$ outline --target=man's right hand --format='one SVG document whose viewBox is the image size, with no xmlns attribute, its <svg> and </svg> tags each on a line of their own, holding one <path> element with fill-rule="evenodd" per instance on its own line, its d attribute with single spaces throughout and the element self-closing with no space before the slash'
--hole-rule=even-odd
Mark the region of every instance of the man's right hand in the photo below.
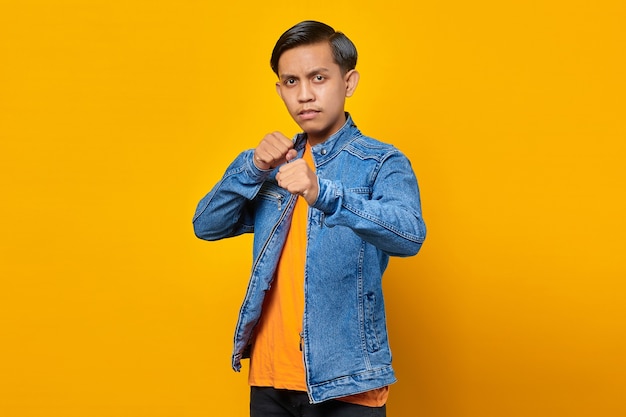
<svg viewBox="0 0 626 417">
<path fill-rule="evenodd" d="M 278 166 L 293 159 L 297 156 L 297 152 L 291 139 L 279 132 L 275 132 L 265 136 L 254 151 L 254 164 L 260 169 L 265 170 L 277 167 Z"/>
</svg>

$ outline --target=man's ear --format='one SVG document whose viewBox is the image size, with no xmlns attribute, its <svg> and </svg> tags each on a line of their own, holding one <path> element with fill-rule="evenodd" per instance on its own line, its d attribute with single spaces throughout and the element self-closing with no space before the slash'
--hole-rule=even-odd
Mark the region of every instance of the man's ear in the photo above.
<svg viewBox="0 0 626 417">
<path fill-rule="evenodd" d="M 282 95 L 280 87 L 280 82 L 276 82 L 275 87 L 276 87 L 276 91 L 280 98 L 282 99 Z"/>
<path fill-rule="evenodd" d="M 358 84 L 360 78 L 360 74 L 355 69 L 348 71 L 344 77 L 344 79 L 346 83 L 346 97 L 351 97 L 354 93 Z"/>
</svg>

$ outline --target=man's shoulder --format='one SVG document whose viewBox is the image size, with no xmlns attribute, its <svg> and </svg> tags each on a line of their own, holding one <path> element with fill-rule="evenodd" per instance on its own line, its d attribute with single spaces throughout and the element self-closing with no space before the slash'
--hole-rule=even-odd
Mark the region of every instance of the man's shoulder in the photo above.
<svg viewBox="0 0 626 417">
<path fill-rule="evenodd" d="M 359 134 L 353 137 L 347 146 L 358 152 L 368 154 L 385 155 L 391 153 L 399 152 L 397 148 L 392 144 L 363 134 L 360 131 Z"/>
</svg>

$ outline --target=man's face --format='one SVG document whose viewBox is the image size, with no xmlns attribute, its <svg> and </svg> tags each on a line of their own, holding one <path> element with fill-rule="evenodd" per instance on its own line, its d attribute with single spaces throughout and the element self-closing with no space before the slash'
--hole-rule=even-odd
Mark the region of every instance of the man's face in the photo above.
<svg viewBox="0 0 626 417">
<path fill-rule="evenodd" d="M 331 47 L 327 41 L 315 44 L 299 46 L 285 51 L 281 56 L 278 62 L 279 81 L 276 85 L 277 91 L 284 102 L 291 116 L 307 135 L 309 140 L 312 145 L 322 142 L 341 128 L 345 122 L 344 106 L 346 97 L 351 97 L 357 84 L 359 76 L 355 69 L 343 74 L 339 65 L 334 62 Z"/>
</svg>

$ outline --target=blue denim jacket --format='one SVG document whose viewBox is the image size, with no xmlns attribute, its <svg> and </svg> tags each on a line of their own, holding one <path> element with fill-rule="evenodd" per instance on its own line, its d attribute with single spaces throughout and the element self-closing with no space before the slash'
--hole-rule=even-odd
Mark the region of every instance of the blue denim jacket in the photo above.
<svg viewBox="0 0 626 417">
<path fill-rule="evenodd" d="M 381 278 L 391 256 L 411 256 L 418 252 L 425 238 L 426 228 L 422 218 L 418 185 L 409 161 L 402 153 L 392 146 L 362 135 L 348 113 L 345 125 L 324 142 L 311 148 L 320 190 L 316 202 L 308 209 L 307 244 L 304 293 L 305 303 L 301 341 L 309 396 L 312 403 L 363 392 L 396 382 L 391 364 L 392 358 L 388 342 Z M 227 169 L 223 177 L 199 203 L 193 220 L 195 233 L 200 239 L 213 240 L 254 232 L 253 249 L 253 264 L 246 294 L 241 307 L 234 338 L 233 368 L 239 372 L 241 359 L 246 357 L 255 326 L 260 318 L 264 297 L 270 288 L 288 230 L 296 196 L 278 186 L 275 177 L 277 170 L 260 170 L 253 164 L 253 149 L 241 153 Z M 295 147 L 301 158 L 307 136 L 299 133 L 294 139 Z"/>
</svg>

